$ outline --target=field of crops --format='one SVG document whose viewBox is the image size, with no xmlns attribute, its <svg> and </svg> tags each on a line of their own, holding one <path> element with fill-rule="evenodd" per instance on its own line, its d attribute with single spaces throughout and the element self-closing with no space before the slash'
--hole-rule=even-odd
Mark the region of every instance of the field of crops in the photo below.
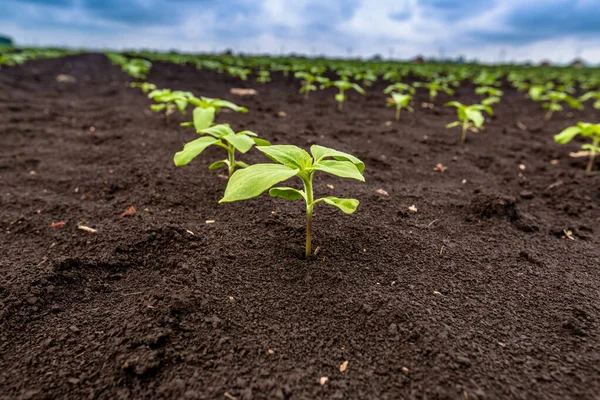
<svg viewBox="0 0 600 400">
<path fill-rule="evenodd" d="M 600 389 L 600 156 L 600 69 L 497 66 L 146 53 L 100 54 L 31 49 L 0 54 L 0 364 L 0 399 L 84 398 L 285 399 L 596 399 Z"/>
</svg>

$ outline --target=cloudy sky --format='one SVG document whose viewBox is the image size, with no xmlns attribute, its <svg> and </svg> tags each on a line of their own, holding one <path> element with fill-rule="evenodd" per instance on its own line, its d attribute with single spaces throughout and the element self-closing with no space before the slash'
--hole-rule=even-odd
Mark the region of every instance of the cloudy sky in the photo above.
<svg viewBox="0 0 600 400">
<path fill-rule="evenodd" d="M 229 48 L 237 52 L 325 54 L 331 56 L 371 56 L 377 53 L 385 57 L 408 58 L 418 55 L 454 57 L 461 55 L 489 62 L 539 60 L 546 59 L 565 64 L 578 56 L 589 62 L 600 63 L 600 0 L 0 0 L 0 34 L 9 34 L 19 45 L 54 45 L 94 48 L 131 48 L 176 49 L 184 51 L 219 51 Z"/>
</svg>

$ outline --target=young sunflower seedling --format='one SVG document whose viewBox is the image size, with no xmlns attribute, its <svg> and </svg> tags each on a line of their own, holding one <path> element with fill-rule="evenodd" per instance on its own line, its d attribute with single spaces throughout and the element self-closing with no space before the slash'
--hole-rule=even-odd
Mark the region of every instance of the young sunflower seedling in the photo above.
<svg viewBox="0 0 600 400">
<path fill-rule="evenodd" d="M 243 68 L 232 66 L 229 67 L 227 67 L 227 72 L 230 76 L 235 77 L 237 77 L 243 81 L 247 81 L 248 75 L 253 71 L 247 68 Z"/>
<path fill-rule="evenodd" d="M 385 88 L 383 92 L 385 94 L 389 94 L 392 92 L 397 92 L 402 93 L 407 92 L 412 95 L 414 95 L 416 91 L 416 89 L 412 86 L 405 83 L 400 82 L 389 85 Z"/>
<path fill-rule="evenodd" d="M 158 104 L 152 104 L 150 109 L 154 112 L 159 112 L 164 111 L 165 120 L 168 124 L 171 115 L 175 112 L 176 108 L 181 114 L 185 113 L 189 100 L 192 95 L 190 92 L 182 91 L 172 91 L 169 89 L 155 89 L 148 94 L 148 98 L 153 100 Z"/>
<path fill-rule="evenodd" d="M 132 77 L 138 79 L 146 79 L 152 65 L 150 61 L 143 59 L 134 58 L 128 60 L 125 64 L 121 65 L 122 70 Z"/>
<path fill-rule="evenodd" d="M 580 122 L 576 126 L 572 126 L 565 129 L 554 137 L 555 142 L 562 144 L 568 143 L 578 135 L 590 138 L 592 141 L 591 145 L 588 143 L 581 146 L 582 150 L 589 152 L 589 161 L 586 168 L 587 173 L 591 172 L 593 167 L 594 161 L 596 154 L 600 153 L 600 124 L 596 124 Z"/>
<path fill-rule="evenodd" d="M 350 82 L 345 80 L 339 80 L 326 82 L 320 87 L 323 88 L 329 87 L 334 86 L 340 91 L 335 95 L 335 99 L 338 103 L 338 110 L 343 110 L 343 104 L 347 97 L 345 93 L 348 90 L 353 89 L 362 95 L 366 94 L 365 90 L 355 83 Z"/>
<path fill-rule="evenodd" d="M 262 70 L 260 72 L 259 70 L 259 75 L 256 80 L 257 82 L 262 83 L 267 83 L 271 81 L 270 71 Z"/>
<path fill-rule="evenodd" d="M 149 91 L 157 89 L 156 85 L 148 82 L 134 82 L 130 84 L 131 89 L 132 88 L 138 88 L 143 92 L 141 93 L 147 94 Z"/>
<path fill-rule="evenodd" d="M 559 102 L 565 102 L 572 108 L 580 110 L 584 108 L 580 101 L 574 98 L 570 95 L 564 92 L 553 91 L 549 91 L 542 96 L 542 107 L 549 110 L 548 111 L 545 117 L 546 121 L 550 120 L 554 112 L 561 111 L 563 110 L 563 106 Z"/>
<path fill-rule="evenodd" d="M 208 147 L 213 145 L 223 148 L 227 151 L 227 159 L 216 161 L 208 167 L 212 170 L 227 166 L 230 178 L 237 167 L 242 168 L 249 167 L 246 163 L 236 160 L 235 152 L 245 153 L 251 149 L 255 144 L 263 146 L 270 146 L 269 142 L 257 137 L 256 133 L 249 131 L 234 132 L 228 124 L 219 124 L 209 127 L 204 127 L 206 123 L 204 116 L 200 116 L 197 120 L 195 117 L 194 125 L 201 137 L 185 144 L 183 150 L 175 154 L 174 159 L 175 166 L 183 166 L 188 164 Z M 201 108 L 197 108 L 196 110 L 202 110 Z"/>
<path fill-rule="evenodd" d="M 482 105 L 490 106 L 499 102 L 500 102 L 503 91 L 495 87 L 489 86 L 476 87 L 475 92 L 476 94 L 482 96 L 486 96 L 481 102 Z"/>
<path fill-rule="evenodd" d="M 436 97 L 438 96 L 439 92 L 443 92 L 449 95 L 453 95 L 455 91 L 451 89 L 445 84 L 434 81 L 432 82 L 425 83 L 417 82 L 412 85 L 415 87 L 426 87 L 429 91 L 429 96 L 430 102 L 433 102 Z"/>
<path fill-rule="evenodd" d="M 311 240 L 313 209 L 315 205 L 322 202 L 337 208 L 347 214 L 354 213 L 359 204 L 359 200 L 339 198 L 331 196 L 320 198 L 315 200 L 313 190 L 313 176 L 318 171 L 323 171 L 344 178 L 351 178 L 364 182 L 363 172 L 365 167 L 363 162 L 352 155 L 317 145 L 312 145 L 310 156 L 304 149 L 291 145 L 256 146 L 256 148 L 276 163 L 255 164 L 235 172 L 231 177 L 220 203 L 244 200 L 256 197 L 268 189 L 271 196 L 289 200 L 304 200 L 306 208 L 306 238 L 305 257 L 309 258 L 311 254 Z M 289 187 L 272 187 L 277 183 L 285 181 L 295 176 L 301 179 L 305 190 L 300 190 Z"/>
<path fill-rule="evenodd" d="M 405 94 L 393 92 L 391 94 L 391 98 L 388 98 L 388 102 L 387 107 L 396 106 L 396 112 L 395 117 L 396 121 L 400 121 L 400 113 L 402 108 L 408 109 L 407 110 L 412 113 L 414 111 L 410 104 L 412 97 L 410 94 Z"/>
<path fill-rule="evenodd" d="M 308 99 L 310 91 L 315 91 L 319 88 L 314 84 L 317 82 L 323 84 L 328 83 L 329 79 L 324 77 L 311 74 L 306 72 L 301 71 L 295 73 L 294 77 L 301 79 L 302 85 L 299 91 L 300 94 L 304 94 L 304 98 Z"/>
<path fill-rule="evenodd" d="M 481 111 L 485 111 L 492 116 L 493 112 L 491 107 L 480 104 L 476 104 L 468 106 L 462 104 L 456 101 L 445 103 L 445 106 L 449 106 L 456 107 L 457 111 L 458 121 L 448 124 L 445 128 L 450 128 L 458 126 L 462 127 L 461 143 L 466 141 L 468 129 L 473 127 L 481 130 L 485 119 Z"/>
<path fill-rule="evenodd" d="M 593 99 L 595 100 L 593 104 L 593 108 L 596 109 L 600 109 L 600 91 L 592 91 L 586 93 L 579 98 L 579 101 L 582 102 L 589 101 L 587 100 Z"/>
</svg>

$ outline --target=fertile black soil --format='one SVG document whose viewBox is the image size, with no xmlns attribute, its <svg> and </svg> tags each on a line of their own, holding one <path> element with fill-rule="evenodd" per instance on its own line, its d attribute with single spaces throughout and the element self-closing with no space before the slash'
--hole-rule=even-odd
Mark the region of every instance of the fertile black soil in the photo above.
<svg viewBox="0 0 600 400">
<path fill-rule="evenodd" d="M 433 110 L 420 107 L 428 93 L 418 93 L 414 114 L 403 113 L 401 123 L 392 122 L 395 110 L 384 107 L 383 82 L 369 88 L 367 96 L 351 93 L 343 111 L 337 112 L 333 90 L 311 94 L 307 102 L 297 93 L 298 83 L 277 74 L 269 85 L 241 81 L 189 66 L 155 63 L 148 79 L 161 87 L 190 90 L 199 95 L 229 99 L 250 108 L 249 114 L 221 113 L 217 120 L 256 132 L 273 143 L 288 143 L 306 147 L 317 143 L 354 154 L 366 162 L 366 183 L 321 174 L 316 177 L 316 194 L 358 197 L 362 205 L 350 216 L 323 205 L 315 207 L 314 246 L 320 250 L 311 261 L 303 261 L 304 211 L 301 204 L 263 196 L 250 201 L 218 205 L 227 181 L 206 166 L 224 156 L 222 149 L 211 149 L 186 167 L 175 168 L 172 155 L 197 134 L 177 124 L 191 118 L 177 115 L 168 126 L 161 115 L 149 113 L 149 100 L 138 90 L 127 87 L 130 79 L 102 55 L 89 54 L 29 63 L 0 71 L 0 399 L 102 398 L 275 399 L 600 399 L 600 173 L 584 174 L 586 160 L 567 156 L 581 144 L 556 145 L 551 136 L 578 121 L 598 122 L 598 111 L 562 112 L 544 125 L 544 109 L 510 88 L 486 128 L 459 145 L 460 129 L 444 129 L 454 119 L 455 109 L 441 107 L 450 97 L 440 95 Z M 472 85 L 463 85 L 454 98 L 465 103 L 477 102 Z M 258 97 L 235 97 L 228 92 L 233 87 L 256 87 Z M 254 150 L 243 157 L 246 162 L 266 162 L 264 156 Z M 72 75 L 77 82 L 57 82 L 58 74 Z M 97 230 L 94 234 L 77 228 L 80 224 Z M 448 168 L 444 173 L 434 169 L 439 162 Z M 132 205 L 137 212 L 121 216 Z M 49 225 L 66 221 L 62 228 Z"/>
</svg>

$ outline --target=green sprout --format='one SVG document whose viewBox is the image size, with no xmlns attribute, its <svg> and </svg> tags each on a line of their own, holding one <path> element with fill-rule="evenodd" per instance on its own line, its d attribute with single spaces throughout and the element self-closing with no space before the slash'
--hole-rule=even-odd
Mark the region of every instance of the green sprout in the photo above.
<svg viewBox="0 0 600 400">
<path fill-rule="evenodd" d="M 165 121 L 168 123 L 171 114 L 173 114 L 176 108 L 181 114 L 184 114 L 192 94 L 190 92 L 182 91 L 172 91 L 169 89 L 155 89 L 148 94 L 148 98 L 153 100 L 158 104 L 152 104 L 150 109 L 154 112 L 158 112 L 165 111 Z"/>
<path fill-rule="evenodd" d="M 596 109 L 600 109 L 600 91 L 590 91 L 581 96 L 579 99 L 580 102 L 584 102 L 590 99 L 594 99 L 593 108 Z"/>
<path fill-rule="evenodd" d="M 338 110 L 343 110 L 343 104 L 346 99 L 345 91 L 352 89 L 363 95 L 366 93 L 364 89 L 359 86 L 358 84 L 354 83 L 344 80 L 338 80 L 336 81 L 329 81 L 324 83 L 321 87 L 324 88 L 334 86 L 340 91 L 335 95 L 335 99 L 338 103 Z"/>
<path fill-rule="evenodd" d="M 249 131 L 234 132 L 228 124 L 217 124 L 206 128 L 206 115 L 202 114 L 198 118 L 194 118 L 194 121 L 197 133 L 203 136 L 185 144 L 183 149 L 175 154 L 174 159 L 175 166 L 183 166 L 188 164 L 208 147 L 214 145 L 223 148 L 227 151 L 227 159 L 216 161 L 208 167 L 212 170 L 227 166 L 230 178 L 237 167 L 244 168 L 249 167 L 246 163 L 236 160 L 235 154 L 236 150 L 241 153 L 245 153 L 251 149 L 255 144 L 263 146 L 269 146 L 269 142 L 265 140 L 258 138 L 256 133 Z M 203 111 L 200 107 L 195 110 Z"/>
<path fill-rule="evenodd" d="M 584 108 L 580 101 L 574 98 L 570 95 L 564 92 L 554 91 L 549 91 L 541 97 L 544 102 L 541 107 L 548 109 L 548 111 L 545 117 L 545 120 L 550 120 L 554 112 L 563 110 L 563 106 L 559 102 L 566 102 L 572 108 L 578 109 L 580 110 Z"/>
<path fill-rule="evenodd" d="M 256 80 L 257 82 L 262 83 L 267 83 L 271 81 L 270 73 L 269 71 L 261 70 L 260 72 L 259 70 L 259 75 Z"/>
<path fill-rule="evenodd" d="M 565 129 L 560 133 L 554 136 L 555 142 L 562 144 L 568 143 L 578 135 L 589 137 L 592 141 L 591 145 L 588 143 L 581 146 L 582 150 L 589 151 L 589 155 L 590 157 L 585 172 L 590 173 L 593 167 L 595 155 L 600 152 L 600 124 L 594 124 L 590 123 L 578 122 L 577 126 L 572 126 Z"/>
<path fill-rule="evenodd" d="M 467 130 L 472 127 L 479 129 L 481 129 L 485 120 L 482 111 L 486 111 L 490 115 L 494 114 L 491 107 L 480 104 L 476 104 L 468 106 L 462 104 L 456 101 L 452 101 L 445 104 L 445 106 L 451 106 L 456 107 L 457 111 L 458 121 L 448 124 L 445 128 L 450 128 L 458 126 L 462 127 L 461 143 L 465 143 L 467 136 Z"/>
<path fill-rule="evenodd" d="M 121 65 L 122 70 L 132 77 L 138 79 L 145 79 L 149 72 L 152 65 L 150 61 L 143 59 L 134 58 L 127 61 L 127 62 Z"/>
<path fill-rule="evenodd" d="M 451 89 L 444 83 L 434 81 L 432 82 L 424 83 L 416 82 L 412 85 L 415 87 L 426 87 L 429 91 L 429 96 L 430 102 L 433 102 L 436 97 L 438 96 L 439 92 L 443 92 L 449 95 L 453 95 L 455 91 Z"/>
<path fill-rule="evenodd" d="M 300 94 L 304 94 L 304 98 L 308 99 L 310 91 L 317 91 L 317 86 L 313 83 L 318 82 L 322 84 L 328 83 L 329 79 L 324 77 L 311 74 L 306 72 L 300 71 L 301 72 L 296 72 L 294 76 L 302 80 L 302 85 L 299 92 Z"/>
<path fill-rule="evenodd" d="M 385 88 L 383 92 L 384 94 L 388 94 L 395 91 L 396 92 L 401 92 L 399 93 L 407 92 L 411 94 L 411 95 L 415 95 L 416 89 L 410 85 L 403 83 L 399 82 L 390 85 Z"/>
<path fill-rule="evenodd" d="M 226 68 L 226 70 L 228 74 L 234 77 L 237 77 L 243 81 L 245 81 L 248 79 L 248 75 L 253 71 L 247 68 L 243 68 L 232 66 Z"/>
<path fill-rule="evenodd" d="M 364 72 L 360 72 L 356 74 L 355 73 L 354 79 L 357 81 L 362 81 L 363 85 L 368 87 L 372 86 L 375 81 L 377 81 L 377 74 L 376 74 L 371 70 L 367 70 Z"/>
<path fill-rule="evenodd" d="M 395 117 L 396 121 L 400 121 L 400 113 L 402 108 L 406 108 L 409 112 L 413 112 L 415 110 L 410 106 L 410 102 L 413 97 L 409 94 L 405 94 L 393 92 L 391 94 L 392 97 L 388 100 L 388 107 L 392 106 L 396 106 L 396 112 Z"/>
<path fill-rule="evenodd" d="M 351 178 L 364 182 L 363 172 L 365 167 L 363 162 L 349 154 L 317 145 L 310 146 L 311 155 L 301 148 L 291 145 L 256 146 L 256 148 L 276 163 L 255 164 L 235 172 L 229 180 L 223 197 L 219 203 L 244 200 L 256 197 L 267 190 L 272 197 L 277 197 L 289 200 L 304 200 L 306 207 L 306 240 L 305 257 L 309 258 L 311 254 L 311 242 L 313 207 L 320 202 L 336 207 L 346 214 L 352 214 L 357 208 L 360 202 L 355 199 L 347 199 L 330 196 L 321 198 L 315 200 L 313 190 L 313 176 L 318 171 L 323 171 L 344 178 Z M 295 176 L 301 179 L 305 190 L 300 190 L 289 187 L 272 187 L 277 183 L 285 181 Z"/>
<path fill-rule="evenodd" d="M 476 87 L 475 92 L 476 94 L 482 96 L 487 96 L 481 102 L 482 105 L 490 106 L 499 102 L 500 102 L 503 91 L 495 87 L 489 86 Z"/>
<path fill-rule="evenodd" d="M 149 91 L 157 89 L 156 85 L 148 82 L 134 82 L 130 84 L 131 89 L 132 88 L 139 88 L 146 95 Z"/>
</svg>

